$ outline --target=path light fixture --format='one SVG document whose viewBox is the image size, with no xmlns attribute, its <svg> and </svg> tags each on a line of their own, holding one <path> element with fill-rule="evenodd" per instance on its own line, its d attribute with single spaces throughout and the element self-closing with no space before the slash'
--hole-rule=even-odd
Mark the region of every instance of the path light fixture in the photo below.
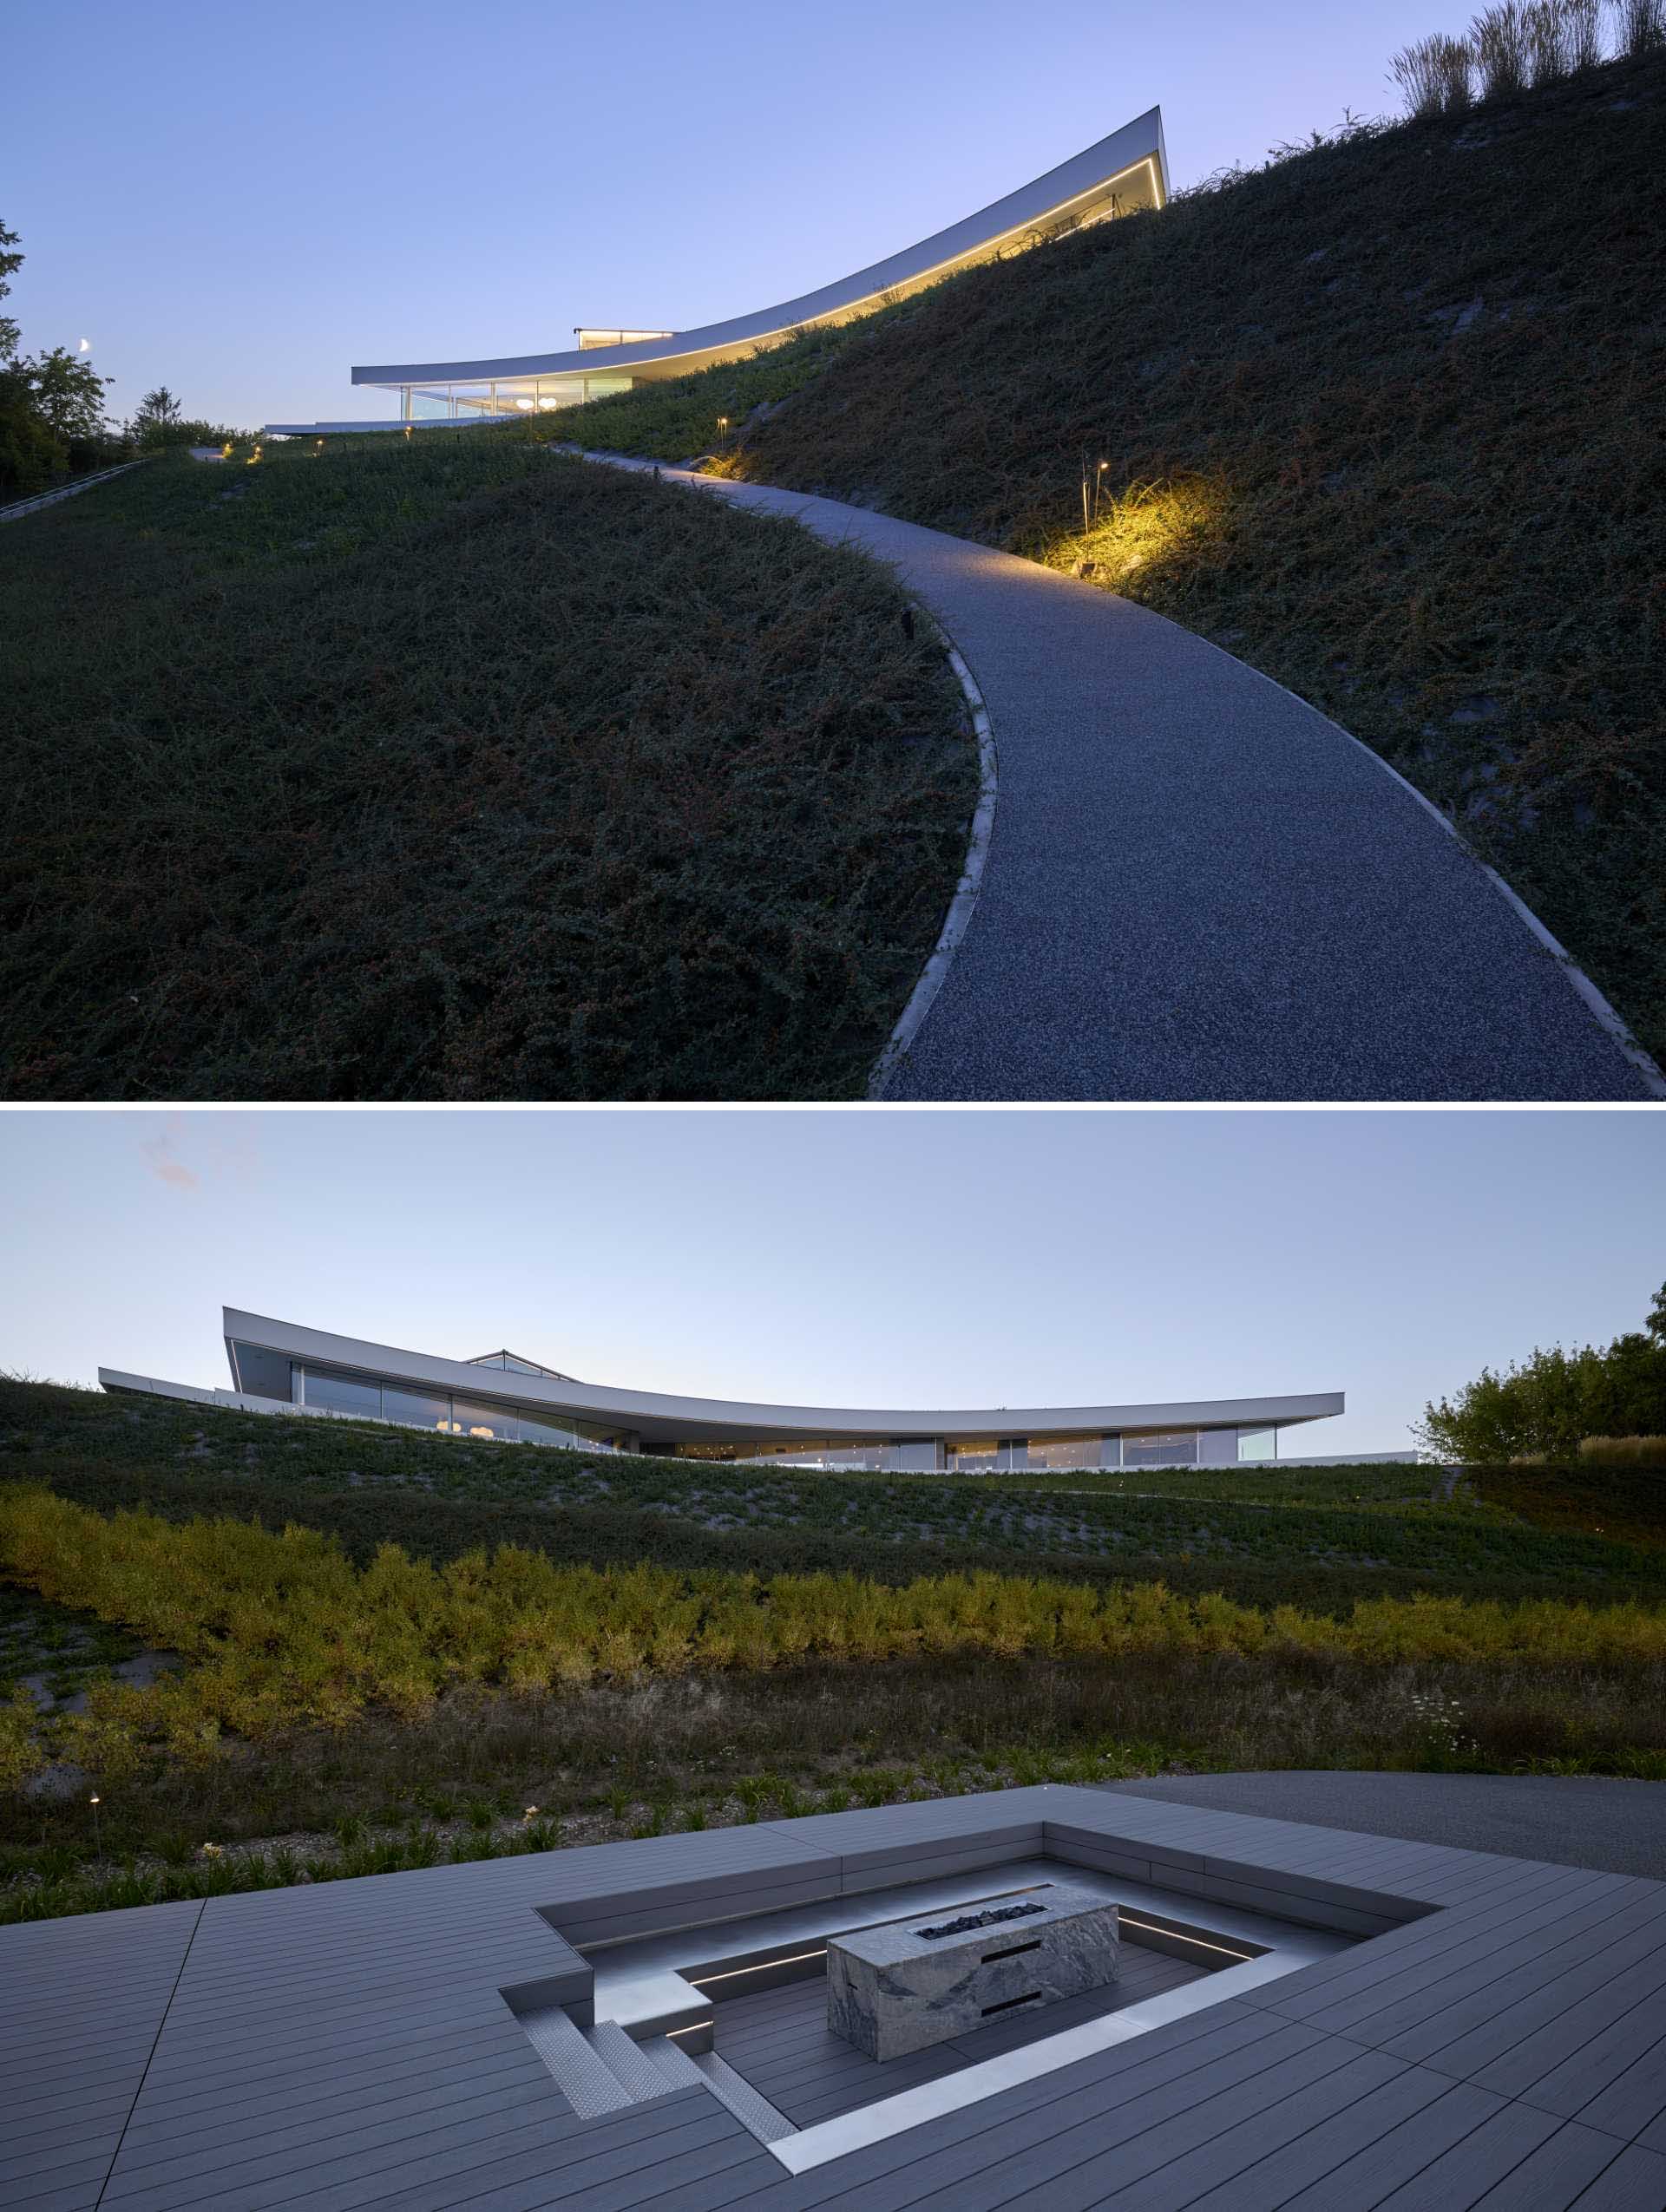
<svg viewBox="0 0 1666 2212">
<path fill-rule="evenodd" d="M 717 426 L 720 435 L 726 435 L 729 428 L 730 418 L 726 416 L 719 416 L 717 419 Z"/>
<path fill-rule="evenodd" d="M 95 1835 L 95 1856 L 102 1859 L 102 1844 L 100 1836 L 100 1817 L 98 1810 L 101 1801 L 98 1794 L 92 1794 L 88 1800 L 92 1810 Z"/>
</svg>

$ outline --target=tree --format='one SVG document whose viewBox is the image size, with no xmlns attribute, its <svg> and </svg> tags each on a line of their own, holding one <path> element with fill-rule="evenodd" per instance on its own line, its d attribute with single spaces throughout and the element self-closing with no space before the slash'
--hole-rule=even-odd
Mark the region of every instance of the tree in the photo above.
<svg viewBox="0 0 1666 2212">
<path fill-rule="evenodd" d="M 19 236 L 0 221 L 0 298 L 5 298 L 10 291 L 10 279 L 26 258 L 20 252 L 10 251 L 19 244 Z M 8 363 L 16 356 L 21 335 L 19 324 L 12 318 L 0 315 L 0 364 Z"/>
<path fill-rule="evenodd" d="M 103 389 L 114 379 L 100 376 L 89 362 L 60 347 L 31 357 L 19 353 L 20 328 L 15 319 L 0 314 L 0 497 L 37 491 L 64 473 L 99 466 L 111 458 L 103 415 Z M 25 259 L 16 249 L 19 236 L 0 221 L 0 300 L 10 292 L 10 279 Z"/>
<path fill-rule="evenodd" d="M 1501 1375 L 1488 1368 L 1452 1399 L 1428 1404 L 1416 1431 L 1420 1443 L 1444 1460 L 1486 1464 L 1540 1453 L 1553 1459 L 1573 1457 L 1586 1436 L 1666 1436 L 1666 1289 L 1664 1285 L 1650 1308 L 1648 1332 L 1622 1334 L 1605 1348 L 1536 1349 L 1524 1364 L 1512 1364 Z"/>
<path fill-rule="evenodd" d="M 19 363 L 30 375 L 36 408 L 53 435 L 60 440 L 96 440 L 104 434 L 103 393 L 114 378 L 100 376 L 89 362 L 60 346 Z"/>
<path fill-rule="evenodd" d="M 169 434 L 180 423 L 181 409 L 178 399 L 165 384 L 143 395 L 127 430 L 130 442 L 143 448 L 169 442 Z"/>
</svg>

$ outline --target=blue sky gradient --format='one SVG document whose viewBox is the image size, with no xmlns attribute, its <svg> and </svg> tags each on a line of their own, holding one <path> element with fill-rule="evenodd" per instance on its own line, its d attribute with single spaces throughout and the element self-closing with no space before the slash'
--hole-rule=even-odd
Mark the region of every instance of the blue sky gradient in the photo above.
<svg viewBox="0 0 1666 2212">
<path fill-rule="evenodd" d="M 986 1405 L 1183 1398 L 1344 1388 L 1349 1412 L 1313 1436 L 1337 1451 L 1400 1447 L 1424 1401 L 1539 1343 L 1603 1340 L 1640 1322 L 1666 1271 L 1666 1124 L 1656 1112 L 924 1112 L 23 1111 L 0 1115 L 0 1204 L 9 1260 L 0 1276 L 0 1366 L 90 1384 L 100 1364 L 209 1385 L 228 1381 L 218 1332 L 221 1302 L 410 1348 L 467 1358 L 502 1344 L 591 1381 L 774 1402 Z"/>
<path fill-rule="evenodd" d="M 469 357 L 564 347 L 576 323 L 685 328 L 758 308 L 847 274 L 991 202 L 1160 101 L 1177 185 L 1356 113 L 1394 112 L 1387 60 L 1407 40 L 1466 21 L 1468 0 L 1369 0 L 1108 9 L 1101 0 L 1056 0 L 1041 19 L 986 0 L 842 0 L 832 9 L 736 0 L 720 10 L 659 0 L 605 8 L 506 0 L 476 12 L 430 0 L 286 0 L 259 10 L 180 0 L 159 11 L 120 0 L 20 10 L 8 24 L 5 58 L 13 87 L 0 207 L 29 255 L 9 303 L 30 350 L 90 338 L 117 418 L 158 382 L 181 395 L 187 412 L 237 424 L 374 415 L 377 402 L 347 382 L 353 362 Z"/>
</svg>

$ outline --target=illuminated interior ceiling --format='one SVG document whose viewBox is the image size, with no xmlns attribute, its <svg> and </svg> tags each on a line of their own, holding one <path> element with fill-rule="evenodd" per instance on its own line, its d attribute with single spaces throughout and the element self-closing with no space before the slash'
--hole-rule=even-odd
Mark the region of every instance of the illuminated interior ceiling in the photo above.
<svg viewBox="0 0 1666 2212">
<path fill-rule="evenodd" d="M 585 326 L 574 332 L 580 345 L 564 351 L 469 360 L 359 365 L 351 370 L 353 384 L 453 399 L 473 412 L 512 412 L 523 399 L 557 404 L 592 394 L 605 372 L 608 389 L 680 376 L 749 355 L 808 328 L 837 325 L 902 299 L 954 273 L 1088 225 L 1164 205 L 1169 193 L 1160 109 L 1155 107 L 1075 157 L 968 218 L 838 282 L 751 314 L 684 331 L 655 335 Z"/>
</svg>

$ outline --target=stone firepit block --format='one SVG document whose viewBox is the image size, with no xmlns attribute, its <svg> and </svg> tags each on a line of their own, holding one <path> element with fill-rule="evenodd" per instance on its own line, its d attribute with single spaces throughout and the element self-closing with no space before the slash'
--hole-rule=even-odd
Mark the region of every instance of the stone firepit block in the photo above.
<svg viewBox="0 0 1666 2212">
<path fill-rule="evenodd" d="M 1117 1905 L 1086 1890 L 1057 1882 L 1015 1897 L 939 1911 L 830 1938 L 827 1952 L 828 2026 L 874 2059 L 889 2060 L 1038 2008 L 1048 2001 L 1107 1985 L 1118 1975 L 1120 1948 Z"/>
</svg>

